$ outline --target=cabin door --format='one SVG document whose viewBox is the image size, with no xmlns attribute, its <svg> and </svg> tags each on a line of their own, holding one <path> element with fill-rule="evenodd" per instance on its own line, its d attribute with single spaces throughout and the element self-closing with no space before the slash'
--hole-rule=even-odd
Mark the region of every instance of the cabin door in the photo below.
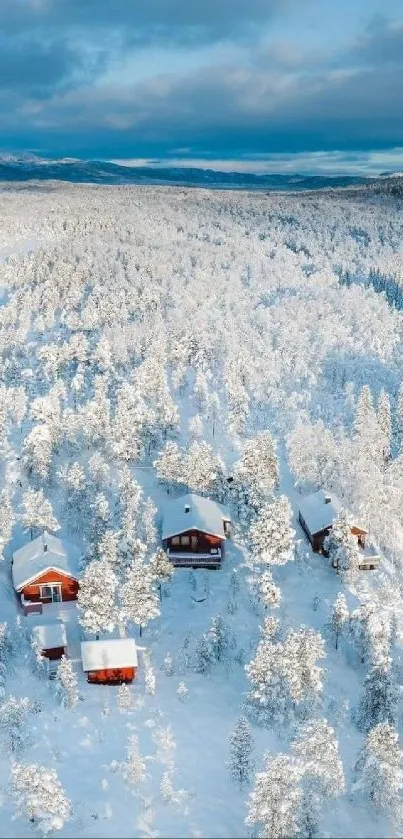
<svg viewBox="0 0 403 839">
<path fill-rule="evenodd" d="M 198 536 L 196 535 L 192 535 L 191 538 L 191 550 L 194 552 L 196 552 L 198 547 Z"/>
<path fill-rule="evenodd" d="M 57 585 L 53 585 L 51 586 L 52 592 L 52 602 L 54 603 L 58 603 L 62 601 L 61 592 L 61 586 Z"/>
</svg>

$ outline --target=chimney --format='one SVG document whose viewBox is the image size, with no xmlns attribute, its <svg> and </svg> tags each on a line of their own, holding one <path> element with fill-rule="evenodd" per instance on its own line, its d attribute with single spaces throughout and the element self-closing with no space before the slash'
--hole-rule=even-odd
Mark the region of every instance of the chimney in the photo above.
<svg viewBox="0 0 403 839">
<path fill-rule="evenodd" d="M 47 552 L 48 550 L 48 546 L 46 542 L 44 542 L 44 547 L 43 545 L 44 552 Z"/>
<path fill-rule="evenodd" d="M 185 504 L 185 509 L 184 507 L 185 513 L 189 513 L 190 511 L 190 506 L 189 504 Z"/>
<path fill-rule="evenodd" d="M 325 495 L 325 496 L 324 500 L 325 504 L 331 503 L 331 497 L 329 495 Z"/>
</svg>

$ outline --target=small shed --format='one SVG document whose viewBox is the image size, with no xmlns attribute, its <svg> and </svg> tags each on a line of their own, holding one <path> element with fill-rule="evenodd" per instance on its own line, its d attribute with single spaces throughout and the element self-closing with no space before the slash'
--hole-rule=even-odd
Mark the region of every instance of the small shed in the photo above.
<svg viewBox="0 0 403 839">
<path fill-rule="evenodd" d="M 32 631 L 32 638 L 35 649 L 43 656 L 51 661 L 60 660 L 67 651 L 67 638 L 65 625 L 60 621 L 49 622 L 42 624 L 37 624 Z"/>
<path fill-rule="evenodd" d="M 39 606 L 36 611 L 41 611 L 40 604 L 55 603 L 76 600 L 78 592 L 78 551 L 69 544 L 45 531 L 45 532 L 13 553 L 12 562 L 12 578 L 15 591 L 21 596 L 21 601 L 27 612 L 35 610 L 33 605 Z"/>
<path fill-rule="evenodd" d="M 169 558 L 175 566 L 199 567 L 218 567 L 221 562 L 224 542 L 230 534 L 231 516 L 226 507 L 212 500 L 193 493 L 189 493 L 167 502 L 163 510 L 162 533 L 162 541 Z"/>
<path fill-rule="evenodd" d="M 333 493 L 321 489 L 316 492 L 302 498 L 299 504 L 299 522 L 304 530 L 315 552 L 323 552 L 323 544 L 326 537 L 329 533 L 340 511 L 344 506 L 337 496 Z M 364 526 L 359 522 L 354 520 L 351 529 L 352 534 L 356 536 L 359 546 L 365 548 L 365 540 L 368 532 Z"/>
<path fill-rule="evenodd" d="M 136 675 L 138 663 L 136 642 L 132 638 L 119 638 L 117 639 L 103 639 L 81 642 L 82 667 L 87 677 L 87 681 L 91 683 L 118 684 L 132 682 Z"/>
</svg>

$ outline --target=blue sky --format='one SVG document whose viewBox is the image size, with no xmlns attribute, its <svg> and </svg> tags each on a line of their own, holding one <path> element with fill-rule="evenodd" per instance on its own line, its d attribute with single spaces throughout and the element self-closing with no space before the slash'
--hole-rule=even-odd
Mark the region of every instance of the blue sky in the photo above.
<svg viewBox="0 0 403 839">
<path fill-rule="evenodd" d="M 180 165 L 208 165 L 214 168 L 259 171 L 294 171 L 375 172 L 403 168 L 403 5 L 401 0 L 213 0 L 0 0 L 0 145 L 3 151 L 14 152 L 29 150 L 43 156 L 92 158 Z"/>
</svg>

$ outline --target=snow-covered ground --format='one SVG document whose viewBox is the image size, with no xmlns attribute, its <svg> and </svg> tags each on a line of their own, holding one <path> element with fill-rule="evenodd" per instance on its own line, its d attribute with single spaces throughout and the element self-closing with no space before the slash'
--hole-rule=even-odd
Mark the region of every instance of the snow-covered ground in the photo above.
<svg viewBox="0 0 403 839">
<path fill-rule="evenodd" d="M 15 760 L 54 768 L 72 806 L 71 820 L 57 833 L 61 837 L 202 837 L 245 837 L 250 784 L 239 790 L 228 772 L 229 738 L 241 715 L 248 714 L 247 695 L 250 687 L 245 667 L 256 653 L 266 612 L 251 594 L 247 530 L 233 508 L 235 528 L 220 571 L 177 570 L 163 592 L 160 615 L 136 635 L 140 648 L 138 677 L 129 688 L 130 707 L 125 707 L 118 687 L 88 685 L 81 667 L 76 605 L 45 606 L 46 615 L 66 620 L 69 653 L 78 679 L 79 700 L 74 710 L 63 707 L 52 683 L 38 670 L 28 641 L 29 629 L 40 618 L 24 618 L 10 583 L 11 552 L 28 538 L 22 518 L 27 488 L 43 489 L 64 535 L 88 552 L 102 534 L 99 492 L 109 501 L 105 527 L 116 531 L 121 525 L 124 490 L 119 482 L 125 468 L 160 512 L 168 496 L 151 465 L 168 439 L 176 439 L 185 457 L 195 439 L 207 441 L 230 475 L 246 440 L 267 429 L 276 439 L 280 472 L 279 492 L 291 501 L 298 558 L 272 571 L 283 597 L 276 613 L 283 630 L 308 626 L 323 634 L 326 645 L 322 697 L 314 714 L 334 727 L 346 778 L 346 793 L 323 806 L 321 836 L 377 837 L 390 835 L 390 824 L 381 812 L 374 813 L 351 793 L 355 762 L 366 738 L 353 721 L 368 670 L 347 638 L 336 649 L 328 624 L 334 600 L 342 589 L 350 611 L 367 600 L 396 623 L 394 654 L 399 665 L 403 623 L 401 585 L 401 469 L 398 394 L 401 378 L 402 316 L 369 288 L 339 286 L 336 269 L 394 274 L 402 261 L 402 223 L 392 204 L 381 208 L 330 197 L 254 196 L 152 188 L 59 187 L 50 193 L 7 191 L 1 214 L 5 222 L 0 254 L 13 256 L 0 266 L 3 305 L 0 314 L 4 416 L 2 482 L 11 499 L 13 532 L 1 541 L 5 560 L 0 565 L 0 615 L 13 632 L 13 652 L 6 672 L 6 697 L 27 697 L 33 702 L 22 749 L 9 753 L 6 733 L 0 759 L 0 836 L 29 838 L 37 826 L 19 814 L 10 791 L 10 764 Z M 312 553 L 298 524 L 299 480 L 304 491 L 324 477 L 348 503 L 370 515 L 371 537 L 385 555 L 380 568 L 349 585 L 338 576 L 323 557 Z M 360 387 L 368 383 L 376 400 L 384 387 L 392 403 L 392 461 L 378 480 L 365 461 L 351 456 L 352 432 Z M 255 767 L 261 770 L 265 751 L 289 753 L 295 725 L 260 726 L 251 718 Z M 224 620 L 229 640 L 227 654 L 204 672 L 196 672 L 197 644 L 217 616 Z M 132 786 L 123 775 L 130 739 L 135 734 L 146 768 L 146 778 Z M 111 470 L 97 487 L 88 463 L 98 454 Z M 171 428 L 161 409 L 160 395 L 179 412 Z M 155 692 L 150 694 L 144 675 L 151 664 L 156 679 Z M 291 459 L 297 474 L 291 473 L 287 450 L 297 428 Z M 42 223 L 41 241 L 34 238 L 36 212 Z M 82 476 L 76 485 L 67 470 L 75 466 Z M 401 736 L 401 701 L 399 697 L 398 729 Z M 4 513 L 0 533 L 8 534 Z M 142 533 L 140 514 L 133 525 Z M 173 788 L 167 793 L 167 772 Z M 239 584 L 234 594 L 234 570 Z"/>
</svg>

